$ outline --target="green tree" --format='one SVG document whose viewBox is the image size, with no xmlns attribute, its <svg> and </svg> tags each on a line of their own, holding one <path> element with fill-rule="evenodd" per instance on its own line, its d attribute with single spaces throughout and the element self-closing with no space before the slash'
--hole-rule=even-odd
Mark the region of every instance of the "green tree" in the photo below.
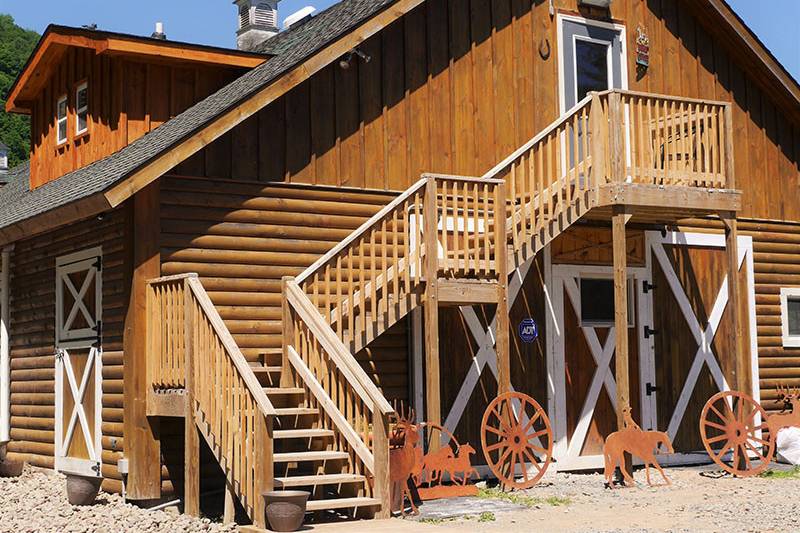
<svg viewBox="0 0 800 533">
<path fill-rule="evenodd" d="M 30 126 L 28 116 L 24 115 L 5 113 L 5 105 L 9 90 L 28 59 L 40 37 L 38 33 L 30 30 L 26 30 L 16 25 L 13 18 L 9 15 L 0 14 L 0 141 L 4 142 L 10 149 L 9 158 L 9 168 L 13 167 L 29 158 L 30 146 Z"/>
</svg>

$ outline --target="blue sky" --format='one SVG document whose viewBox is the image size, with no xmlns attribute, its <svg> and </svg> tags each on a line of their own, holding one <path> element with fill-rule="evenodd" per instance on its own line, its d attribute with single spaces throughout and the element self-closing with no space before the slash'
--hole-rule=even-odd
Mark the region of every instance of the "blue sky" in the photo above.
<svg viewBox="0 0 800 533">
<path fill-rule="evenodd" d="M 235 8 L 229 0 L 0 0 L 0 12 L 12 14 L 18 24 L 41 33 L 50 22 L 71 25 L 97 23 L 100 28 L 128 33 L 149 35 L 153 30 L 155 21 L 162 20 L 169 39 L 230 47 L 235 44 L 234 34 L 236 27 Z M 800 0 L 727 0 L 730 4 L 795 78 L 800 79 Z M 334 0 L 281 0 L 279 4 L 281 19 L 308 4 L 320 10 L 332 4 Z"/>
</svg>

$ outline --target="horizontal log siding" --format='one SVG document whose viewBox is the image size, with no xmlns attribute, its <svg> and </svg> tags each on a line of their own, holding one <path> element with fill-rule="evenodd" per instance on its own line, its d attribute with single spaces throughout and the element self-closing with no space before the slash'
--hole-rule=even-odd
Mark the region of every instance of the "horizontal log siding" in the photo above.
<svg viewBox="0 0 800 533">
<path fill-rule="evenodd" d="M 91 219 L 14 244 L 11 263 L 11 407 L 11 455 L 24 459 L 37 466 L 52 468 L 54 463 L 54 425 L 55 403 L 54 385 L 55 279 L 55 262 L 57 257 L 96 246 L 103 247 L 103 346 L 102 473 L 105 479 L 104 489 L 118 492 L 122 489 L 117 464 L 123 453 L 123 362 L 122 341 L 124 320 L 127 308 L 130 279 L 128 249 L 130 234 L 129 213 L 125 207 L 106 214 L 102 220 Z"/>
<path fill-rule="evenodd" d="M 163 276 L 197 271 L 208 293 L 247 359 L 253 362 L 266 359 L 268 364 L 279 364 L 282 339 L 281 312 L 281 276 L 296 276 L 353 231 L 394 197 L 393 193 L 335 189 L 321 187 L 185 178 L 173 176 L 162 181 L 162 233 L 161 250 Z M 377 383 L 392 389 L 394 397 L 401 395 L 399 388 L 407 388 L 406 371 L 398 372 L 399 352 L 405 354 L 407 342 L 404 321 L 373 347 L 369 347 L 357 356 L 372 371 Z"/>
</svg>

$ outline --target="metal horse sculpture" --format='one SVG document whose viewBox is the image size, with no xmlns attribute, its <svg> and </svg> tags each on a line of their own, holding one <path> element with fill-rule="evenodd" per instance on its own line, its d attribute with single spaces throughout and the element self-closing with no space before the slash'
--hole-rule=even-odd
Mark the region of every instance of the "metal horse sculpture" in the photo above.
<svg viewBox="0 0 800 533">
<path fill-rule="evenodd" d="M 631 415 L 630 407 L 625 406 L 623 410 L 623 429 L 609 435 L 606 440 L 603 449 L 605 464 L 604 472 L 607 486 L 613 488 L 613 477 L 615 469 L 619 467 L 625 480 L 626 486 L 634 484 L 634 480 L 630 472 L 625 468 L 625 453 L 641 458 L 645 464 L 647 484 L 652 486 L 649 470 L 650 466 L 656 467 L 668 486 L 671 484 L 657 460 L 655 454 L 660 445 L 664 444 L 668 453 L 675 453 L 670 440 L 666 433 L 658 431 L 644 431 L 636 424 Z"/>
<path fill-rule="evenodd" d="M 397 422 L 390 439 L 391 447 L 389 452 L 390 466 L 390 476 L 393 511 L 398 511 L 405 517 L 405 498 L 408 498 L 413 513 L 418 515 L 418 510 L 414 502 L 413 496 L 408 486 L 408 482 L 415 470 L 416 465 L 419 459 L 417 456 L 421 454 L 421 449 L 418 445 L 420 438 L 418 425 L 414 422 L 414 410 L 409 408 L 408 412 L 403 412 L 401 407 Z"/>
</svg>

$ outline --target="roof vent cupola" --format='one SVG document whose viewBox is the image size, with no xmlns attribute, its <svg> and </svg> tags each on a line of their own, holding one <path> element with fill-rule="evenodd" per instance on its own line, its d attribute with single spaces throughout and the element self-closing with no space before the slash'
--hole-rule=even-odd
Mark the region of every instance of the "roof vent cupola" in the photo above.
<svg viewBox="0 0 800 533">
<path fill-rule="evenodd" d="M 237 48 L 246 51 L 254 50 L 262 42 L 278 33 L 278 11 L 277 6 L 278 0 L 233 0 L 238 10 Z"/>
</svg>

